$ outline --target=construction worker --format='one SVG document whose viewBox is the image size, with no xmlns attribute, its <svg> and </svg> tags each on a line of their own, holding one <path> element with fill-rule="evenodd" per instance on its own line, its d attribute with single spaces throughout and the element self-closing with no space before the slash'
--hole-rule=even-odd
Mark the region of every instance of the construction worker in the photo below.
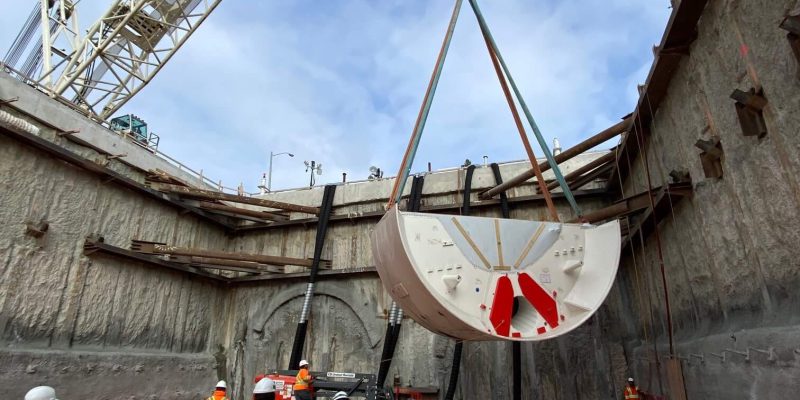
<svg viewBox="0 0 800 400">
<path fill-rule="evenodd" d="M 275 396 L 276 386 L 274 381 L 266 377 L 262 377 L 256 384 L 254 388 L 253 395 L 253 400 L 274 400 Z"/>
<path fill-rule="evenodd" d="M 56 397 L 55 391 L 52 387 L 46 386 L 38 386 L 28 391 L 23 400 L 57 400 Z"/>
<path fill-rule="evenodd" d="M 350 400 L 350 399 L 346 392 L 342 391 L 335 393 L 332 399 L 333 400 Z"/>
<path fill-rule="evenodd" d="M 636 386 L 633 377 L 628 377 L 627 384 L 624 390 L 624 400 L 636 400 L 640 399 L 640 395 L 639 388 Z"/>
<path fill-rule="evenodd" d="M 229 400 L 226 396 L 227 385 L 225 381 L 221 380 L 216 384 L 215 389 L 212 395 L 205 400 Z"/>
<path fill-rule="evenodd" d="M 301 360 L 299 364 L 300 369 L 296 377 L 295 383 L 293 387 L 295 396 L 297 400 L 313 400 L 312 389 L 313 378 L 309 372 L 309 364 L 307 360 Z"/>
</svg>

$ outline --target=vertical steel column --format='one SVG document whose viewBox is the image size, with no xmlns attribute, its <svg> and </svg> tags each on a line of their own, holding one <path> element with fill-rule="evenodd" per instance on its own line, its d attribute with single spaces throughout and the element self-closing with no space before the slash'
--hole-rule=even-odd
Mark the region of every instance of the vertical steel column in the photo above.
<svg viewBox="0 0 800 400">
<path fill-rule="evenodd" d="M 289 369 L 297 370 L 301 359 L 307 330 L 307 324 L 314 292 L 316 278 L 318 274 L 321 255 L 333 204 L 336 187 L 335 185 L 327 185 L 324 190 L 323 198 L 317 225 L 314 253 L 309 279 L 299 320 L 293 345 L 289 363 Z"/>
</svg>

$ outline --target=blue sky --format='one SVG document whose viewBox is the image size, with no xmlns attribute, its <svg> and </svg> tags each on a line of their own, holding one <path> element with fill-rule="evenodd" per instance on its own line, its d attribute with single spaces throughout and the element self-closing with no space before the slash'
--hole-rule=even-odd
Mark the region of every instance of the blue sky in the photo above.
<svg viewBox="0 0 800 400">
<path fill-rule="evenodd" d="M 122 109 L 143 117 L 161 138 L 160 150 L 232 188 L 242 181 L 248 191 L 255 192 L 261 174 L 267 171 L 269 152 L 294 152 L 295 158 L 277 157 L 273 168 L 273 189 L 300 187 L 308 182 L 303 160 L 321 161 L 324 171 L 317 183 L 340 181 L 342 172 L 348 172 L 348 180 L 365 179 L 370 165 L 380 166 L 389 175 L 395 175 L 413 125 L 452 9 L 452 0 L 411 0 L 261 1 L 225 0 L 147 88 Z M 670 13 L 669 0 L 484 0 L 480 4 L 500 49 L 546 138 L 558 137 L 565 148 L 618 121 L 635 107 L 636 84 L 644 81 L 652 61 L 652 46 L 659 42 Z M 466 158 L 479 163 L 486 154 L 491 162 L 526 158 L 472 13 L 466 0 L 412 172 L 426 170 L 428 161 L 437 169 L 461 165 Z M 5 5 L 0 18 L 0 51 L 5 52 L 33 6 L 33 0 L 19 0 Z M 82 25 L 87 25 L 109 6 L 107 1 L 83 0 L 79 6 Z"/>
</svg>

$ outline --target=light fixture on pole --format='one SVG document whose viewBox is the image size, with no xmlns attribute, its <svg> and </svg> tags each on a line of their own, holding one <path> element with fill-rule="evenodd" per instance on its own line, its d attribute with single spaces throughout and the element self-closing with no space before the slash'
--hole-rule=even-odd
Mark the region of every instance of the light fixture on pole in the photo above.
<svg viewBox="0 0 800 400">
<path fill-rule="evenodd" d="M 266 187 L 266 192 L 271 192 L 271 181 L 272 175 L 273 159 L 276 155 L 277 156 L 285 154 L 291 157 L 294 157 L 294 154 L 288 152 L 284 152 L 276 153 L 270 152 L 270 159 L 268 173 L 268 177 Z M 263 193 L 264 188 L 261 186 L 259 186 L 262 190 Z"/>
<path fill-rule="evenodd" d="M 368 180 L 372 180 L 381 179 L 383 178 L 383 171 L 379 168 L 375 166 L 371 166 L 369 169 L 370 175 L 368 176 Z"/>
<path fill-rule="evenodd" d="M 322 174 L 322 164 L 313 160 L 311 161 L 304 161 L 306 168 L 306 172 L 310 172 L 310 182 L 309 187 L 313 187 L 315 182 L 314 173 L 316 172 L 317 176 Z"/>
</svg>

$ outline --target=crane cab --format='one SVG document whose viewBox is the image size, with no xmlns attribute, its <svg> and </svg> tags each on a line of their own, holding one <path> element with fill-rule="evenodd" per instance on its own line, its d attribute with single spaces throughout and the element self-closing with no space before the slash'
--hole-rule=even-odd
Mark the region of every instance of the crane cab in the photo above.
<svg viewBox="0 0 800 400">
<path fill-rule="evenodd" d="M 136 143 L 148 149 L 152 148 L 153 149 L 157 148 L 159 138 L 157 135 L 148 132 L 148 127 L 146 122 L 134 114 L 129 114 L 113 118 L 110 122 L 110 129 L 113 131 L 130 138 Z"/>
</svg>

